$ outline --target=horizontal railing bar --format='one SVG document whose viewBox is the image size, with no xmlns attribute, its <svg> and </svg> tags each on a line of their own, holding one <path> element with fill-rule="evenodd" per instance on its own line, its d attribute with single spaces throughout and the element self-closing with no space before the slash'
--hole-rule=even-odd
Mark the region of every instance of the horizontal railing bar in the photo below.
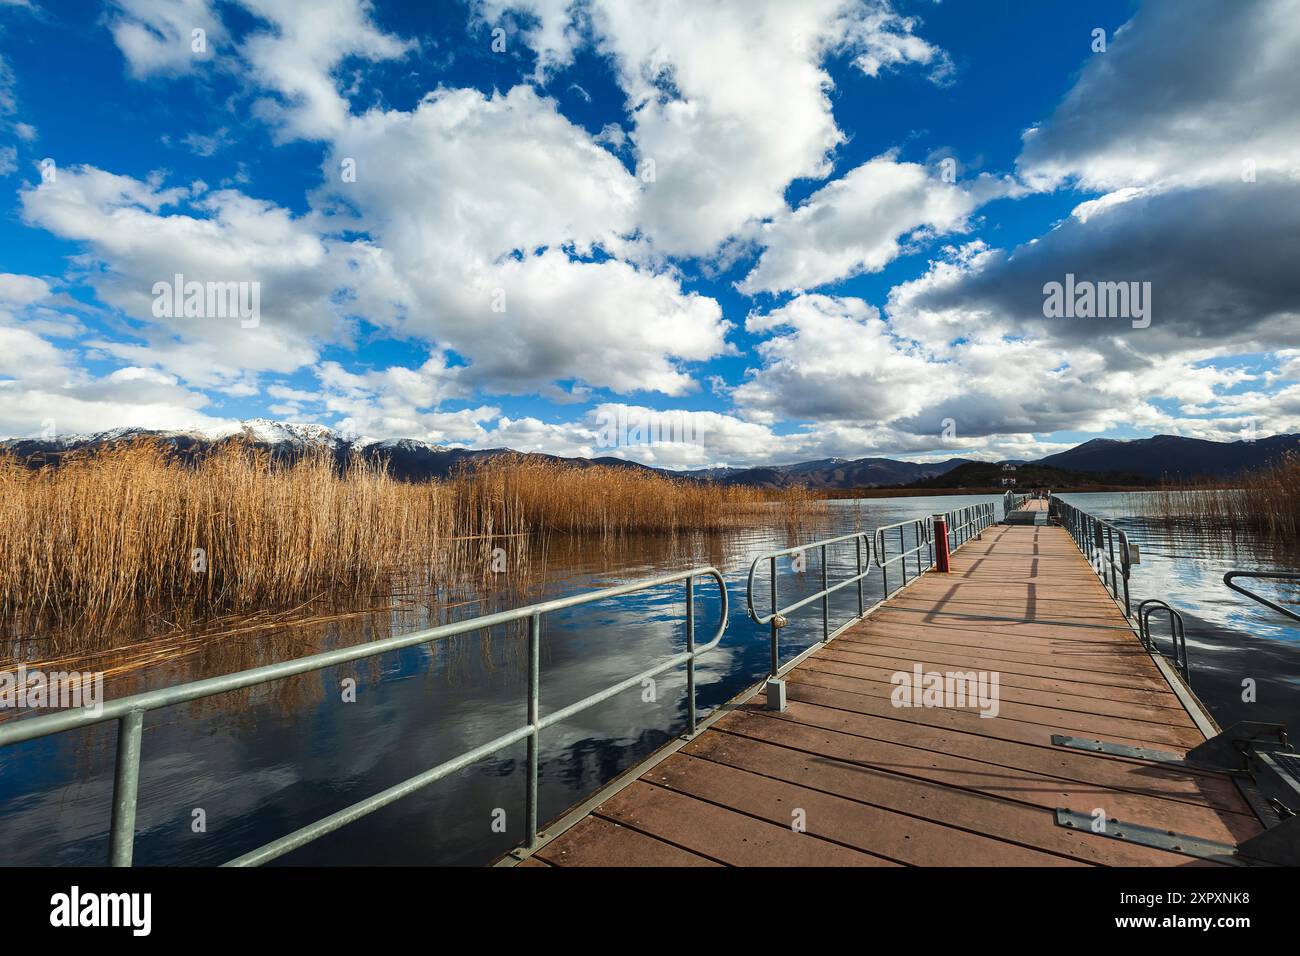
<svg viewBox="0 0 1300 956">
<path fill-rule="evenodd" d="M 763 617 L 757 617 L 751 612 L 751 619 L 761 625 L 769 623 L 775 615 L 784 615 L 807 605 L 842 588 L 866 578 L 872 573 L 871 569 L 863 572 L 804 598 L 796 603 L 780 609 Z"/>
<path fill-rule="evenodd" d="M 875 532 L 876 566 L 883 568 L 918 553 L 929 545 L 933 543 L 932 528 L 928 519 L 911 519 L 877 528 Z M 882 561 L 881 556 L 887 549 L 887 543 L 885 539 L 885 532 L 900 528 L 904 529 L 908 526 L 915 526 L 917 533 L 917 543 L 914 548 L 904 551 L 892 558 Z"/>
<path fill-rule="evenodd" d="M 827 539 L 823 539 L 809 543 L 790 547 L 782 550 L 765 552 L 756 556 L 751 563 L 777 557 L 799 553 L 826 545 L 857 539 L 869 540 L 867 532 L 859 531 Z"/>
<path fill-rule="evenodd" d="M 868 550 L 864 559 L 869 566 L 870 558 L 871 542 L 866 532 L 855 532 L 777 551 L 771 551 L 760 554 L 751 561 L 746 590 L 746 603 L 748 615 L 755 623 L 762 625 L 770 623 L 775 617 L 797 609 L 867 577 L 870 572 L 870 568 L 833 586 L 825 588 L 788 607 L 775 609 L 765 616 L 760 617 L 755 610 L 753 602 L 755 573 L 759 564 L 776 558 L 793 554 L 800 554 L 813 549 L 853 540 L 861 540 Z"/>
<path fill-rule="evenodd" d="M 1234 582 L 1237 577 L 1267 580 L 1300 581 L 1300 573 L 1287 572 L 1245 571 L 1237 570 L 1223 574 L 1223 582 L 1228 588 L 1244 595 L 1292 620 L 1300 620 L 1300 613 L 1281 605 Z"/>
<path fill-rule="evenodd" d="M 529 724 L 519 728 L 339 811 L 223 864 L 232 867 L 257 866 L 275 859 L 388 805 L 395 801 L 501 750 L 528 738 L 534 731 Z"/>
<path fill-rule="evenodd" d="M 533 725 L 525 725 L 363 800 L 228 862 L 225 866 L 252 866 L 268 862 L 388 805 L 403 797 L 515 744 L 525 741 L 534 731 Z M 716 647 L 722 636 L 719 632 L 710 643 L 672 657 L 621 682 L 539 719 L 535 730 L 540 731 L 564 721 L 631 688 L 640 686 L 643 681 L 695 658 Z"/>
<path fill-rule="evenodd" d="M 247 670 L 140 693 L 105 702 L 100 710 L 72 709 L 0 724 L 0 746 L 21 742 L 76 728 L 114 720 L 134 711 L 149 711 L 306 673 L 449 637 L 526 619 L 532 616 L 595 602 L 677 582 L 691 576 L 712 576 L 725 591 L 722 575 L 711 566 L 567 597 L 451 623 L 354 647 L 333 650 Z"/>
<path fill-rule="evenodd" d="M 687 623 L 689 649 L 540 719 L 537 714 L 535 674 L 527 724 L 237 858 L 225 865 L 249 867 L 273 860 L 501 750 L 527 739 L 533 749 L 540 731 L 599 704 L 653 677 L 712 650 L 721 641 L 729 620 L 729 597 L 722 573 L 710 566 L 630 583 L 473 618 L 364 645 L 311 655 L 290 661 L 112 700 L 97 712 L 81 709 L 20 720 L 0 728 L 0 746 L 121 718 L 114 798 L 111 863 L 122 867 L 131 865 L 139 766 L 140 731 L 146 711 L 317 670 L 435 640 L 524 619 L 531 620 L 530 639 L 535 660 L 537 632 L 544 613 L 593 603 L 686 580 L 690 586 L 696 577 L 711 577 L 718 583 L 721 606 L 719 625 L 713 639 L 703 646 L 693 646 L 693 618 Z M 530 803 L 535 790 L 536 763 L 530 755 L 532 782 L 529 791 Z M 530 844 L 536 826 L 529 809 Z M 688 614 L 693 614 L 693 596 L 688 593 Z"/>
<path fill-rule="evenodd" d="M 521 741 L 616 696 L 630 688 L 639 687 L 644 680 L 663 673 L 709 652 L 716 647 L 727 629 L 728 599 L 722 576 L 710 568 L 693 572 L 693 576 L 710 576 L 718 581 L 722 596 L 722 625 L 709 643 L 673 656 L 614 685 L 538 719 L 536 727 L 529 723 L 412 777 L 341 810 L 230 861 L 225 866 L 256 866 L 282 856 L 404 797 Z"/>
</svg>

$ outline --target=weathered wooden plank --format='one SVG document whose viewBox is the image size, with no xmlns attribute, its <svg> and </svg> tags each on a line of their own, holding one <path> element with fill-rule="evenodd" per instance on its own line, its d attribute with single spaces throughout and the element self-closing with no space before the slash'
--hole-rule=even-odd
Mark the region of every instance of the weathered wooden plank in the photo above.
<svg viewBox="0 0 1300 956">
<path fill-rule="evenodd" d="M 1195 724 L 1184 710 L 1148 703 L 1135 703 L 1102 697 L 1087 696 L 1022 686 L 1010 675 L 986 665 L 983 669 L 997 671 L 999 679 L 999 695 L 1001 701 L 1066 711 L 1194 728 Z M 900 662 L 901 666 L 881 667 L 854 660 L 851 655 L 837 655 L 833 643 L 823 652 L 807 661 L 800 672 L 815 671 L 860 681 L 860 693 L 889 697 L 896 685 L 895 676 L 900 673 L 911 675 L 916 665 L 920 665 L 923 672 L 967 672 L 972 669 L 935 667 L 913 660 Z"/>
<path fill-rule="evenodd" d="M 803 684 L 794 687 L 791 706 L 784 714 L 773 714 L 754 708 L 764 716 L 792 719 L 803 724 L 894 743 L 968 757 L 990 763 L 1032 771 L 1042 775 L 1218 807 L 1223 810 L 1248 814 L 1250 810 L 1229 778 L 1216 773 L 1202 773 L 1052 746 L 1048 730 L 981 718 L 959 721 L 951 718 L 958 712 L 935 709 L 910 710 L 911 720 L 856 713 L 822 705 L 813 689 Z"/>
<path fill-rule="evenodd" d="M 1086 655 L 1063 652 L 1040 652 L 1024 649 L 1017 650 L 996 646 L 984 648 L 977 644 L 945 640 L 943 632 L 934 632 L 923 638 L 907 635 L 882 634 L 876 631 L 853 635 L 853 639 L 863 643 L 863 637 L 868 635 L 873 639 L 868 646 L 889 646 L 895 649 L 917 653 L 943 652 L 994 661 L 1091 671 L 1106 683 L 1116 679 L 1124 686 L 1142 686 L 1135 678 L 1146 678 L 1149 686 L 1159 679 L 1159 673 L 1145 653 L 1127 655 L 1121 660 L 1099 654 Z M 849 639 L 847 634 L 837 640 Z"/>
<path fill-rule="evenodd" d="M 608 820 L 590 815 L 565 832 L 561 838 L 538 850 L 535 856 L 545 863 L 555 866 L 720 866 L 718 862 L 694 854 Z"/>
<path fill-rule="evenodd" d="M 780 865 L 789 866 L 897 866 L 894 862 L 778 825 L 668 789 L 652 785 L 644 777 L 599 806 L 595 814 L 701 855 L 734 866 Z"/>
<path fill-rule="evenodd" d="M 934 866 L 968 865 L 977 860 L 983 865 L 1036 866 L 1081 865 L 1077 862 L 1011 843 L 797 785 L 730 766 L 677 753 L 646 776 L 660 786 L 729 807 L 786 827 L 805 827 L 805 833 L 907 864 Z"/>
<path fill-rule="evenodd" d="M 1049 809 L 1067 807 L 1089 813 L 1099 808 L 1114 819 L 1195 834 L 1211 840 L 1235 842 L 1260 832 L 1260 824 L 1244 814 L 1225 813 L 1209 807 L 1053 777 L 962 755 L 922 749 L 868 737 L 857 736 L 798 723 L 788 715 L 771 716 L 752 711 L 737 711 L 718 723 L 718 727 L 734 733 L 775 742 L 806 751 L 984 793 Z M 977 737 L 985 745 L 992 742 Z"/>
<path fill-rule="evenodd" d="M 1171 710 L 1181 714 L 1186 712 L 1170 704 L 1168 694 L 1153 685 L 1141 689 L 1092 683 L 1055 676 L 1057 669 L 1026 666 L 1014 670 L 999 664 L 1003 685 L 1097 700 L 1105 700 Z M 861 645 L 848 645 L 838 639 L 816 656 L 818 660 L 839 661 L 893 672 L 920 663 L 925 670 L 967 670 L 962 661 L 950 658 L 946 655 L 889 653 L 882 647 L 872 653 L 866 653 Z"/>
<path fill-rule="evenodd" d="M 905 813 L 917 815 L 955 827 L 1096 864 L 1124 866 L 1149 865 L 1180 865 L 1189 862 L 1186 856 L 1125 843 L 1057 826 L 1050 811 L 979 793 L 894 774 L 874 768 L 788 748 L 771 743 L 720 731 L 703 735 L 683 748 L 683 753 Z M 963 859 L 959 853 L 952 862 L 978 864 L 980 859 Z"/>
<path fill-rule="evenodd" d="M 1091 736 L 1104 740 L 1116 736 L 1129 736 L 1150 741 L 1157 749 L 1190 748 L 1204 739 L 1194 726 L 1183 728 L 1148 722 L 1017 704 L 1002 697 L 995 718 L 978 718 L 986 724 L 991 720 L 1005 720 L 1036 724 L 1055 732 L 1075 736 Z M 826 673 L 809 668 L 801 670 L 790 680 L 815 685 L 840 692 L 846 696 L 833 705 L 860 712 L 885 714 L 900 719 L 909 719 L 901 710 L 951 711 L 978 715 L 973 709 L 966 711 L 949 708 L 894 708 L 888 694 L 862 690 L 864 682 L 853 678 Z"/>
</svg>

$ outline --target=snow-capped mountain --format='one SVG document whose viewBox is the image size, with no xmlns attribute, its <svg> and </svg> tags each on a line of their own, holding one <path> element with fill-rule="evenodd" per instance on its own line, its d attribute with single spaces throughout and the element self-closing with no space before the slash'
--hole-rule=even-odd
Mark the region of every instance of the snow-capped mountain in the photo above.
<svg viewBox="0 0 1300 956">
<path fill-rule="evenodd" d="M 317 446 L 334 447 L 344 443 L 361 445 L 374 443 L 374 439 L 351 440 L 332 428 L 317 424 L 282 422 L 258 418 L 229 425 L 173 430 L 148 429 L 135 427 L 121 427 L 97 433 L 77 433 L 30 439 L 12 439 L 0 443 L 0 447 L 16 447 L 25 443 L 47 446 L 52 450 L 62 450 L 110 444 L 143 436 L 154 436 L 168 442 L 217 442 L 238 437 L 269 446 L 283 445 L 301 447 Z"/>
<path fill-rule="evenodd" d="M 507 448 L 475 449 L 438 445 L 412 438 L 382 439 L 345 433 L 324 425 L 273 421 L 258 418 L 226 426 L 169 430 L 134 428 L 118 428 L 102 432 L 0 441 L 0 452 L 9 451 L 33 465 L 54 464 L 67 455 L 84 453 L 147 436 L 161 440 L 189 459 L 225 442 L 244 441 L 269 450 L 275 458 L 289 458 L 311 447 L 327 450 L 341 463 L 355 452 L 368 459 L 387 461 L 390 473 L 402 480 L 418 481 L 447 477 L 463 462 L 516 453 Z M 599 464 L 657 471 L 639 463 L 612 457 L 563 459 L 580 466 Z M 557 461 L 556 456 L 536 455 Z"/>
</svg>

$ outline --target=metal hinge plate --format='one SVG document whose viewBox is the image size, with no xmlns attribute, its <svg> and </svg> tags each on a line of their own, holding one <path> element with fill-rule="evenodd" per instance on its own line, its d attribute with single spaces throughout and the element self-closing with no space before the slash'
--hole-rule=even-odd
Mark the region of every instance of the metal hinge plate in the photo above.
<svg viewBox="0 0 1300 956">
<path fill-rule="evenodd" d="M 1056 808 L 1055 815 L 1057 825 L 1127 842 L 1238 866 L 1248 865 L 1246 861 L 1238 857 L 1235 845 L 1190 836 L 1172 831 L 1128 823 L 1112 818 L 1105 819 L 1101 830 L 1094 829 L 1095 817 L 1090 814 L 1076 812 L 1065 808 Z"/>
<path fill-rule="evenodd" d="M 1187 766 L 1187 762 L 1176 753 L 1160 751 L 1129 745 L 1064 735 L 1054 734 L 1051 738 L 1052 745 L 1108 755 L 1124 757 L 1178 766 Z"/>
</svg>

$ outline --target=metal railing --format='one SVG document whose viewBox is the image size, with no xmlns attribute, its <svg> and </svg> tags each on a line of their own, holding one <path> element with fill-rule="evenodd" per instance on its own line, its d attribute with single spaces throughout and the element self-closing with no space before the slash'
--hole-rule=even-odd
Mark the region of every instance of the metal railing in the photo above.
<svg viewBox="0 0 1300 956">
<path fill-rule="evenodd" d="M 913 580 L 934 564 L 933 516 L 900 522 L 880 527 L 872 534 L 857 532 L 758 555 L 752 560 L 747 581 L 747 608 L 749 617 L 757 624 L 770 626 L 770 648 L 769 677 L 776 677 L 780 670 L 779 631 L 788 624 L 787 614 L 820 600 L 822 613 L 822 643 L 827 641 L 866 614 L 864 580 L 870 576 L 873 549 L 877 566 L 881 571 L 883 597 L 890 597 L 888 569 L 890 565 L 901 564 L 902 580 L 896 591 L 908 582 L 908 558 L 917 555 L 917 568 Z M 814 549 L 820 552 L 821 589 L 785 607 L 779 606 L 778 559 L 786 556 L 803 555 Z M 990 501 L 945 513 L 951 551 L 955 551 L 996 521 L 996 504 Z M 858 614 L 832 631 L 830 627 L 829 595 L 856 582 L 858 593 Z M 832 585 L 829 581 L 828 547 L 854 541 L 856 573 Z M 754 584 L 758 568 L 766 562 L 769 569 L 769 612 L 761 615 L 756 609 Z M 894 531 L 898 531 L 899 554 L 887 556 Z M 907 531 L 910 527 L 916 544 L 908 549 Z M 923 551 L 928 554 L 928 565 L 922 555 Z"/>
<path fill-rule="evenodd" d="M 101 710 L 68 710 L 0 724 L 0 747 L 113 720 L 118 723 L 110 833 L 109 865 L 132 865 L 144 714 L 157 709 L 315 671 L 452 636 L 528 619 L 527 722 L 518 728 L 226 863 L 232 866 L 259 865 L 279 857 L 521 741 L 527 741 L 526 846 L 536 845 L 539 733 L 685 662 L 687 669 L 688 716 L 691 735 L 697 730 L 694 659 L 716 647 L 726 630 L 729 609 L 727 589 L 721 573 L 709 566 L 473 618 L 355 647 L 340 649 L 104 702 Z M 685 581 L 686 650 L 609 687 L 542 717 L 539 713 L 540 638 L 544 614 Z M 721 601 L 721 621 L 712 639 L 704 645 L 695 646 L 694 580 L 709 576 L 717 582 Z"/>
<path fill-rule="evenodd" d="M 980 535 L 983 531 L 996 522 L 996 508 L 994 502 L 969 506 L 946 513 L 950 551 L 954 551 L 971 538 Z"/>
<path fill-rule="evenodd" d="M 1146 599 L 1139 604 L 1137 614 L 1139 625 L 1139 637 L 1144 647 L 1152 654 L 1159 654 L 1173 661 L 1187 685 L 1191 686 L 1190 669 L 1188 663 L 1184 623 L 1181 614 L 1166 602 L 1158 599 Z M 1166 612 L 1169 620 L 1172 654 L 1165 654 L 1156 643 L 1150 627 L 1150 617 L 1157 612 Z"/>
<path fill-rule="evenodd" d="M 907 559 L 913 555 L 917 557 L 917 577 L 934 562 L 932 517 L 899 522 L 878 528 L 875 533 L 875 564 L 881 569 L 884 594 L 887 598 L 891 593 L 888 581 L 888 567 L 900 562 L 902 579 L 899 589 L 907 584 Z M 898 531 L 899 553 L 891 557 L 886 557 L 894 529 Z M 907 547 L 906 530 L 912 527 L 915 544 L 911 549 Z M 928 549 L 929 565 L 922 565 L 921 552 Z"/>
<path fill-rule="evenodd" d="M 1104 584 L 1117 601 L 1122 600 L 1125 617 L 1136 625 L 1140 641 L 1150 654 L 1169 659 L 1190 689 L 1192 682 L 1182 615 L 1166 601 L 1154 598 L 1142 600 L 1134 616 L 1130 599 L 1130 579 L 1133 553 L 1126 533 L 1109 522 L 1074 507 L 1053 495 L 1049 500 L 1049 510 L 1071 534 L 1080 550 L 1091 563 Z M 1166 654 L 1159 646 L 1152 632 L 1150 618 L 1159 612 L 1168 616 L 1172 653 Z"/>
<path fill-rule="evenodd" d="M 1004 515 L 1009 514 L 1013 511 L 1017 510 L 1033 496 L 1024 492 L 1023 494 L 1008 491 L 1004 493 Z"/>
<path fill-rule="evenodd" d="M 780 668 L 779 651 L 779 630 L 787 624 L 787 614 L 820 599 L 822 608 L 823 642 L 830 640 L 829 617 L 829 595 L 856 582 L 858 587 L 859 618 L 865 613 L 865 597 L 863 581 L 870 572 L 870 540 L 865 532 L 855 532 L 849 534 L 814 542 L 810 544 L 759 554 L 751 563 L 747 582 L 746 597 L 748 615 L 757 625 L 770 625 L 770 657 L 769 676 L 776 677 Z M 783 608 L 778 606 L 778 558 L 790 555 L 804 555 L 813 548 L 820 551 L 821 590 Z M 857 574 L 831 586 L 828 579 L 827 548 L 844 542 L 854 541 Z M 765 616 L 757 614 L 754 605 L 754 580 L 758 566 L 765 561 L 769 564 L 770 612 Z"/>
<path fill-rule="evenodd" d="M 1129 584 L 1131 568 L 1131 554 L 1126 533 L 1112 524 L 1077 508 L 1054 496 L 1050 500 L 1051 510 L 1073 537 L 1080 550 L 1091 563 L 1099 576 L 1115 598 L 1122 601 L 1126 617 L 1132 617 Z"/>
<path fill-rule="evenodd" d="M 1300 621 L 1300 613 L 1281 605 L 1234 582 L 1239 578 L 1246 578 L 1270 580 L 1300 581 L 1300 573 L 1292 572 L 1238 571 L 1230 571 L 1224 575 L 1223 580 L 1226 586 L 1279 613 L 1293 620 Z"/>
</svg>

